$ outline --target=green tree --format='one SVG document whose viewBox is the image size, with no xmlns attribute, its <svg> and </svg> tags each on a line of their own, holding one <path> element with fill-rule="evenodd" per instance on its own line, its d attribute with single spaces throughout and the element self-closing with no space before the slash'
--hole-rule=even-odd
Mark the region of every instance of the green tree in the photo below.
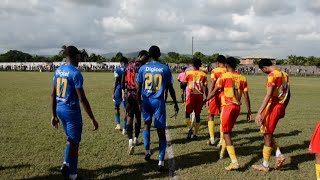
<svg viewBox="0 0 320 180">
<path fill-rule="evenodd" d="M 61 48 L 60 52 L 59 50 L 59 55 L 62 55 L 64 58 L 66 55 L 66 50 L 67 46 L 65 45 L 64 44 Z"/>
<path fill-rule="evenodd" d="M 81 52 L 80 57 L 81 57 L 81 61 L 83 62 L 87 62 L 89 59 L 88 60 L 89 57 L 87 51 L 84 49 L 83 49 L 79 52 Z"/>
<path fill-rule="evenodd" d="M 32 56 L 30 54 L 15 50 L 11 50 L 5 53 L 6 54 L 1 54 L 0 57 L 0 62 L 28 62 L 32 61 Z"/>
</svg>

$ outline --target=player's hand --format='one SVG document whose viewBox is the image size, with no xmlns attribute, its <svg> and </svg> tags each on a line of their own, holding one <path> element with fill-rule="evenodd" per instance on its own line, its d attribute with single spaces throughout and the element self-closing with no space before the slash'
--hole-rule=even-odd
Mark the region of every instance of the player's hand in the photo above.
<svg viewBox="0 0 320 180">
<path fill-rule="evenodd" d="M 247 121 L 250 122 L 252 121 L 252 113 L 250 109 L 247 114 Z"/>
<path fill-rule="evenodd" d="M 113 101 L 115 99 L 115 95 L 113 93 L 112 97 Z"/>
<path fill-rule="evenodd" d="M 93 131 L 97 130 L 99 126 L 98 123 L 95 119 L 92 119 L 91 122 L 93 129 Z"/>
<path fill-rule="evenodd" d="M 178 114 L 179 110 L 179 107 L 177 103 L 175 103 L 174 108 L 176 114 Z"/>
<path fill-rule="evenodd" d="M 255 119 L 255 122 L 258 127 L 261 127 L 262 125 L 262 117 L 261 113 L 258 113 Z"/>
<path fill-rule="evenodd" d="M 52 127 L 56 128 L 57 129 L 58 128 L 60 123 L 59 124 L 59 120 L 58 117 L 54 117 L 54 115 L 51 120 L 51 123 Z"/>
</svg>

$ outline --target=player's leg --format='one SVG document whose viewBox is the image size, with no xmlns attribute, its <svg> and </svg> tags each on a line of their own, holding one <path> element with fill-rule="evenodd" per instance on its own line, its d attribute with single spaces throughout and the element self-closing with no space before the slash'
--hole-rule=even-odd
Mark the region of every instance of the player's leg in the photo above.
<svg viewBox="0 0 320 180">
<path fill-rule="evenodd" d="M 146 98 L 142 100 L 142 112 L 144 120 L 144 127 L 143 136 L 145 152 L 145 160 L 148 161 L 151 159 L 150 144 L 150 131 L 152 120 L 153 113 L 152 110 L 151 105 L 148 98 L 147 100 Z"/>
<path fill-rule="evenodd" d="M 62 167 L 61 166 L 60 170 L 62 174 L 65 178 L 69 178 L 70 171 L 69 164 L 69 157 L 70 147 L 70 143 L 68 142 L 67 141 L 64 153 L 64 161 Z M 59 109 L 58 107 L 57 112 L 58 116 L 61 121 L 64 131 L 67 137 L 68 137 L 67 125 L 66 120 L 65 114 L 63 109 Z"/>
<path fill-rule="evenodd" d="M 162 100 L 158 100 L 156 98 L 152 104 L 155 109 L 154 114 L 155 115 L 154 126 L 157 130 L 159 141 L 159 158 L 158 169 L 160 172 L 164 170 L 164 163 L 166 147 L 166 138 L 165 134 L 166 122 L 166 111 L 165 102 Z"/>
<path fill-rule="evenodd" d="M 184 84 L 182 83 L 180 83 L 180 88 L 181 100 L 183 104 L 185 101 L 184 97 L 185 97 L 184 93 L 185 91 Z"/>
<path fill-rule="evenodd" d="M 190 98 L 190 95 L 191 94 L 187 95 L 186 99 L 185 114 L 185 122 L 187 126 L 188 130 L 192 129 L 191 128 L 191 122 L 190 115 L 192 111 L 192 106 Z"/>
<path fill-rule="evenodd" d="M 132 101 L 132 97 L 129 93 L 126 97 L 126 109 L 127 123 L 126 127 L 127 135 L 129 140 L 128 149 L 128 154 L 130 155 L 134 154 L 133 134 L 133 122 L 134 114 Z"/>
<path fill-rule="evenodd" d="M 232 142 L 231 135 L 232 129 L 236 121 L 236 120 L 240 113 L 240 106 L 234 105 L 227 105 L 229 106 L 225 106 L 224 109 L 223 118 L 222 116 L 223 122 L 222 127 L 224 134 L 224 139 L 226 146 L 227 151 L 231 160 L 231 163 L 224 169 L 229 170 L 235 170 L 239 168 L 239 166 L 235 151 L 235 149 Z"/>
<path fill-rule="evenodd" d="M 320 122 L 319 120 L 315 128 L 314 132 L 310 141 L 309 150 L 310 153 L 314 153 L 315 155 L 315 168 L 316 176 L 317 180 L 320 180 Z"/>
<path fill-rule="evenodd" d="M 208 142 L 206 143 L 209 145 L 214 145 L 214 138 L 215 140 L 214 135 L 214 131 L 215 127 L 214 122 L 214 115 L 210 113 L 210 109 L 209 111 L 208 120 L 208 126 L 210 138 Z"/>
<path fill-rule="evenodd" d="M 126 133 L 127 119 L 126 106 L 126 102 L 124 99 L 121 104 L 122 104 L 123 108 L 124 119 L 123 120 L 123 129 L 122 134 L 125 135 Z"/>
<path fill-rule="evenodd" d="M 114 103 L 115 107 L 115 119 L 116 125 L 115 129 L 118 130 L 120 130 L 121 129 L 120 124 L 120 103 L 122 102 L 118 102 L 120 101 L 116 99 Z"/>
<path fill-rule="evenodd" d="M 200 116 L 202 109 L 202 103 L 198 103 L 201 102 L 203 99 L 203 95 L 196 95 L 194 101 L 195 99 L 194 103 L 194 107 L 195 119 L 196 120 L 195 125 L 194 138 L 198 137 L 197 136 L 197 134 L 200 129 Z"/>
<path fill-rule="evenodd" d="M 320 180 L 320 154 L 318 153 L 316 153 L 315 156 L 315 164 L 316 176 L 317 180 Z"/>
</svg>

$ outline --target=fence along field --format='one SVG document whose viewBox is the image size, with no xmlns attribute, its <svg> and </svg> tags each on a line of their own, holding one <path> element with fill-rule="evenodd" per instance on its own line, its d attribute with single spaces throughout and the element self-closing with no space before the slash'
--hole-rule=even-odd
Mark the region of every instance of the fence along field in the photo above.
<svg viewBox="0 0 320 180">
<path fill-rule="evenodd" d="M 186 142 L 186 131 L 184 120 L 183 105 L 179 104 L 181 108 L 176 120 L 168 118 L 174 114 L 173 107 L 170 103 L 170 97 L 167 107 L 168 129 L 171 136 L 171 143 L 175 159 L 175 168 L 178 179 L 315 179 L 313 157 L 307 150 L 312 133 L 319 117 L 319 91 L 320 87 L 319 78 L 295 77 L 291 77 L 292 98 L 287 110 L 285 118 L 280 121 L 275 133 L 281 147 L 287 158 L 283 170 L 266 173 L 252 171 L 250 165 L 261 162 L 262 154 L 262 137 L 254 123 L 247 123 L 245 119 L 245 107 L 242 107 L 242 113 L 235 126 L 233 135 L 236 150 L 241 168 L 240 171 L 227 172 L 223 169 L 229 163 L 229 159 L 218 160 L 218 149 L 205 145 L 208 138 L 207 121 L 207 109 L 203 110 L 201 118 L 202 123 L 199 138 L 189 143 Z M 49 97 L 51 88 L 52 72 L 0 72 L 0 110 L 0 138 L 0 179 L 61 179 L 59 168 L 63 160 L 63 154 L 65 143 L 65 139 L 62 128 L 55 130 L 50 126 L 51 113 Z M 93 133 L 90 128 L 89 119 L 85 113 L 83 113 L 84 120 L 83 137 L 79 153 L 79 173 L 91 179 L 168 179 L 169 173 L 159 174 L 156 170 L 158 152 L 157 147 L 158 139 L 154 129 L 151 135 L 152 162 L 148 163 L 143 160 L 144 155 L 143 146 L 138 146 L 135 150 L 136 156 L 127 156 L 127 137 L 122 135 L 120 131 L 114 131 L 114 116 L 111 90 L 113 79 L 113 73 L 83 73 L 85 90 L 97 120 L 100 124 L 100 129 Z M 265 94 L 266 76 L 248 76 L 249 90 L 253 111 L 256 112 L 260 105 Z M 176 94 L 179 94 L 179 85 L 175 83 Z M 168 157 L 166 157 L 166 166 L 168 167 Z"/>
</svg>

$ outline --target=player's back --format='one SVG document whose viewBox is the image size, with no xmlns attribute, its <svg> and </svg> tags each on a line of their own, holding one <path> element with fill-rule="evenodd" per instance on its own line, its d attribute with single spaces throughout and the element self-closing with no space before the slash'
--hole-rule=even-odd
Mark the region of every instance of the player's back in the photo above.
<svg viewBox="0 0 320 180">
<path fill-rule="evenodd" d="M 116 68 L 114 72 L 114 77 L 116 78 L 120 78 L 120 79 L 117 83 L 115 89 L 116 87 L 115 92 L 115 96 L 119 98 L 120 97 L 122 97 L 121 81 L 121 78 L 124 70 L 124 66 L 119 66 L 121 67 Z"/>
<path fill-rule="evenodd" d="M 56 88 L 56 96 L 57 108 L 62 107 L 66 109 L 67 110 L 80 110 L 80 105 L 78 96 L 76 90 L 76 88 L 82 88 L 83 80 L 83 78 L 80 71 L 74 66 L 70 64 L 66 64 L 62 65 L 55 71 L 54 76 L 53 83 Z"/>
<path fill-rule="evenodd" d="M 186 76 L 185 79 L 188 84 L 188 89 L 191 94 L 203 94 L 204 92 L 204 88 L 207 84 L 206 74 L 203 71 L 199 70 L 190 70 L 186 72 Z"/>
<path fill-rule="evenodd" d="M 168 85 L 173 83 L 172 75 L 170 70 L 169 67 L 156 61 L 151 61 L 153 62 L 149 62 L 144 65 L 140 67 L 137 79 L 137 82 L 142 83 L 142 97 L 147 98 L 164 98 L 164 92 Z"/>
<path fill-rule="evenodd" d="M 131 91 L 136 91 L 135 81 L 136 79 L 136 74 L 137 74 L 140 67 L 141 67 L 141 63 L 139 62 L 132 62 L 125 68 L 124 72 L 125 70 L 125 89 Z"/>
<path fill-rule="evenodd" d="M 227 71 L 227 69 L 225 67 L 221 68 L 223 67 L 218 67 L 214 69 L 211 71 L 211 81 L 215 81 L 222 76 L 222 74 L 226 73 Z"/>
<path fill-rule="evenodd" d="M 290 89 L 289 83 L 289 79 L 288 74 L 282 71 L 279 70 L 275 70 L 270 73 L 269 72 L 267 86 L 273 86 L 275 87 L 273 91 L 272 97 L 270 101 L 270 102 L 274 103 L 278 103 L 282 104 L 286 103 L 287 105 L 287 99 L 289 92 L 289 87 Z"/>
<path fill-rule="evenodd" d="M 221 102 L 222 100 L 222 105 L 228 105 L 233 104 L 238 105 L 242 104 L 240 102 L 239 85 L 240 87 L 240 74 L 233 72 L 227 72 L 223 74 L 222 75 L 218 80 L 217 85 L 217 86 L 223 88 Z"/>
</svg>

